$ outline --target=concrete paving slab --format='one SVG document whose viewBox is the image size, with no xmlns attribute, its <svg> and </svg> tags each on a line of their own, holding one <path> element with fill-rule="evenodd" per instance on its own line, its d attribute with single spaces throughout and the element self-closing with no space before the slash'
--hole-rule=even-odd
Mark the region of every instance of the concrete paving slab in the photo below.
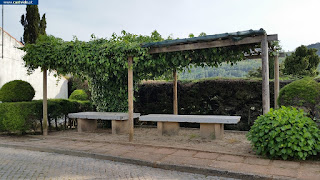
<svg viewBox="0 0 320 180">
<path fill-rule="evenodd" d="M 240 156 L 228 155 L 222 155 L 217 158 L 218 161 L 225 161 L 229 162 L 240 163 L 244 162 L 244 160 L 245 158 Z"/>
<path fill-rule="evenodd" d="M 280 176 L 288 177 L 295 178 L 293 177 L 298 177 L 298 173 L 297 169 L 284 168 L 272 167 L 273 166 L 269 167 L 270 169 L 269 173 L 273 175 Z"/>
<path fill-rule="evenodd" d="M 250 157 L 246 157 L 244 161 L 244 163 L 254 165 L 259 165 L 268 166 L 270 164 L 271 160 L 267 159 L 255 158 Z"/>
<path fill-rule="evenodd" d="M 299 179 L 303 179 L 318 180 L 320 179 L 320 170 L 318 169 L 302 169 L 298 171 L 298 173 L 297 178 Z"/>
<path fill-rule="evenodd" d="M 203 152 L 199 152 L 193 156 L 196 158 L 204 159 L 208 159 L 213 160 L 217 159 L 217 157 L 221 154 L 215 153 L 209 153 Z"/>
<path fill-rule="evenodd" d="M 144 160 L 149 161 L 154 163 L 164 158 L 167 155 L 153 153 L 143 152 L 136 151 L 134 152 L 128 152 L 124 154 L 121 155 L 121 157 L 130 158 L 141 160 Z"/>
<path fill-rule="evenodd" d="M 287 161 L 279 160 L 274 160 L 271 165 L 277 168 L 285 168 L 296 169 L 300 168 L 300 162 Z"/>
<path fill-rule="evenodd" d="M 135 150 L 134 151 L 142 152 L 151 153 L 155 152 L 157 149 L 158 148 L 150 147 L 145 147 L 141 146 L 143 147 L 135 147 Z"/>
<path fill-rule="evenodd" d="M 168 155 L 170 156 L 167 156 L 161 160 L 161 163 L 177 164 L 188 165 L 202 166 L 208 167 L 212 162 L 212 160 L 204 159 L 194 158 L 190 157 L 180 156 Z"/>
<path fill-rule="evenodd" d="M 169 155 L 174 153 L 178 150 L 177 149 L 167 148 L 158 148 L 153 152 L 156 153 Z"/>
<path fill-rule="evenodd" d="M 171 155 L 178 156 L 184 156 L 191 157 L 197 153 L 197 151 L 189 150 L 179 150 L 175 152 Z"/>
<path fill-rule="evenodd" d="M 235 171 L 236 170 L 241 166 L 243 165 L 243 163 L 239 163 L 231 162 L 223 161 L 213 160 L 209 166 L 214 168 L 228 170 L 228 169 L 231 170 Z"/>
<path fill-rule="evenodd" d="M 235 169 L 237 171 L 248 173 L 252 173 L 259 174 L 269 175 L 270 174 L 269 171 L 270 171 L 268 167 L 269 166 L 257 165 L 245 164 L 241 164 L 241 166 L 236 166 Z"/>
</svg>

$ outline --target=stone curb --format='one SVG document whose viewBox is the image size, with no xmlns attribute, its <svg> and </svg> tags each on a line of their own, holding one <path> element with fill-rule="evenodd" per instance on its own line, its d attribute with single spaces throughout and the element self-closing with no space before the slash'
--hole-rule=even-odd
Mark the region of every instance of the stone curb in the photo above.
<svg viewBox="0 0 320 180">
<path fill-rule="evenodd" d="M 169 164 L 158 162 L 154 163 L 142 160 L 133 159 L 101 154 L 84 152 L 49 148 L 44 148 L 28 146 L 18 145 L 0 144 L 0 147 L 11 148 L 22 149 L 27 150 L 44 152 L 61 154 L 73 156 L 93 158 L 96 159 L 107 160 L 125 163 L 138 165 L 142 166 L 146 166 L 168 170 L 173 170 L 183 172 L 193 173 L 207 175 L 216 176 L 220 176 L 229 178 L 248 179 L 248 180 L 255 179 L 269 180 L 270 179 L 289 179 L 289 178 L 277 176 L 271 176 L 253 174 L 249 173 L 245 173 L 227 170 L 223 170 L 212 168 L 211 169 L 207 168 L 198 167 L 189 165 Z"/>
</svg>

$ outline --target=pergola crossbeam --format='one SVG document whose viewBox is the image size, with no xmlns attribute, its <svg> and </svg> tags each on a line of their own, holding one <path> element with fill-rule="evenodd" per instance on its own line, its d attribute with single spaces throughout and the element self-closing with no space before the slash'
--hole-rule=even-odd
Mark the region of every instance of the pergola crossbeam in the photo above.
<svg viewBox="0 0 320 180">
<path fill-rule="evenodd" d="M 160 47 L 150 48 L 149 53 L 150 54 L 163 53 L 168 52 L 172 52 L 190 50 L 204 49 L 211 48 L 219 47 L 234 46 L 242 45 L 247 44 L 254 44 L 261 43 L 261 38 L 262 40 L 263 36 L 256 36 L 254 37 L 246 37 L 241 40 L 235 41 L 231 39 L 222 40 L 218 40 L 207 42 L 200 42 L 188 44 L 175 45 L 166 47 Z M 268 41 L 278 41 L 278 37 L 276 33 L 275 35 L 268 35 L 267 38 Z"/>
</svg>

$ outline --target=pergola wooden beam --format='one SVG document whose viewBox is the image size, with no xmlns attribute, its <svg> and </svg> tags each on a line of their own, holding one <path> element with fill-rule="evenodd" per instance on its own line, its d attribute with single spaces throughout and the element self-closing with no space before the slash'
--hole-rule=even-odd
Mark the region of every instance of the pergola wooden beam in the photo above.
<svg viewBox="0 0 320 180">
<path fill-rule="evenodd" d="M 248 44 L 254 44 L 261 43 L 261 38 L 262 40 L 263 36 L 257 36 L 253 37 L 246 37 L 241 40 L 237 41 L 235 41 L 231 39 L 222 40 L 218 40 L 207 42 L 199 42 L 187 44 L 176 45 L 165 47 L 160 47 L 150 48 L 149 53 L 150 54 L 163 53 L 168 52 L 172 52 L 190 50 L 202 49 L 219 47 L 234 46 Z M 278 39 L 278 35 L 276 34 L 274 35 L 268 35 L 267 38 L 268 41 L 277 41 Z"/>
</svg>

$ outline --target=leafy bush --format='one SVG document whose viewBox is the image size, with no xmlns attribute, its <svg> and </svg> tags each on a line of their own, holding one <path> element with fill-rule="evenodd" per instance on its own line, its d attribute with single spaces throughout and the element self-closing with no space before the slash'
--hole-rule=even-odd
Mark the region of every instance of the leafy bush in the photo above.
<svg viewBox="0 0 320 180">
<path fill-rule="evenodd" d="M 295 108 L 282 106 L 280 109 L 276 110 L 271 109 L 269 113 L 259 116 L 252 127 L 247 136 L 251 143 L 253 148 L 257 154 L 271 158 L 281 158 L 285 160 L 289 158 L 292 159 L 301 159 L 305 160 L 308 156 L 315 155 L 320 151 L 320 131 L 317 126 L 315 122 L 308 117 L 306 117 L 304 112 Z"/>
<path fill-rule="evenodd" d="M 303 109 L 307 112 L 313 117 L 317 114 L 317 110 L 318 111 L 316 107 L 319 102 L 320 98 L 320 84 L 313 79 L 313 78 L 308 77 L 303 79 L 295 81 L 287 85 L 281 89 L 279 94 L 278 103 L 281 107 L 281 105 L 286 106 L 292 106 L 297 107 Z"/>
<path fill-rule="evenodd" d="M 13 102 L 30 101 L 32 100 L 35 94 L 35 91 L 33 87 L 28 82 L 20 80 L 14 80 L 4 84 L 0 90 L 0 101 L 5 102 Z"/>
<path fill-rule="evenodd" d="M 15 131 L 25 132 L 31 129 L 34 129 L 36 123 L 42 119 L 43 114 L 42 109 L 42 100 L 37 100 L 29 102 L 16 102 L 0 103 L 0 131 L 17 132 Z M 92 104 L 88 101 L 79 101 L 60 99 L 54 99 L 52 100 L 48 100 L 48 118 L 49 122 L 55 119 L 60 118 L 65 116 L 69 113 L 92 110 Z"/>
<path fill-rule="evenodd" d="M 79 100 L 83 101 L 88 100 L 88 96 L 85 91 L 81 89 L 76 89 L 78 90 L 74 90 L 70 96 L 69 99 L 74 100 Z"/>
<path fill-rule="evenodd" d="M 29 129 L 30 129 L 32 120 L 36 118 L 37 111 L 33 111 L 38 108 L 41 110 L 42 106 L 36 103 L 28 102 L 15 102 L 13 103 L 1 103 L 0 106 L 0 131 L 6 131 L 13 132 L 17 131 L 24 132 Z"/>
</svg>

